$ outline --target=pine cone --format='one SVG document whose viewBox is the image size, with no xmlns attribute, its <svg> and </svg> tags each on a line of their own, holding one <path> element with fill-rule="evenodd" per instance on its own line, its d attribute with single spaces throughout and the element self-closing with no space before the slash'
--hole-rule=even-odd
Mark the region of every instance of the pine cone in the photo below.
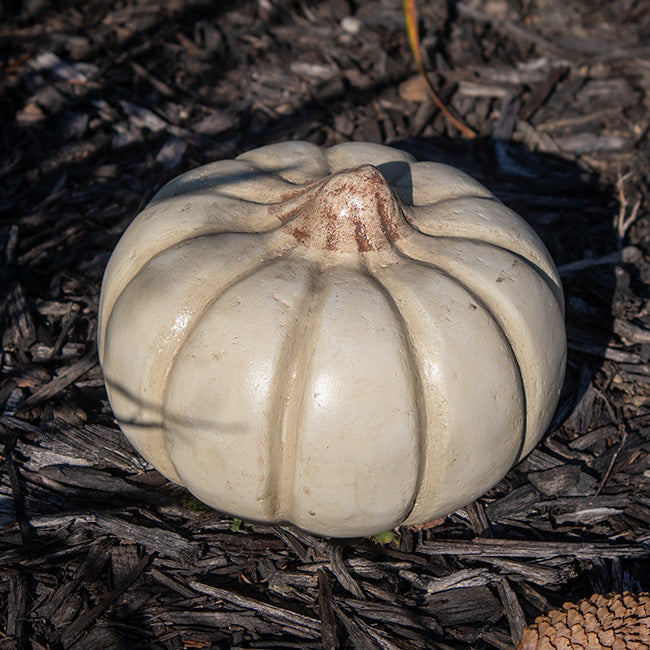
<svg viewBox="0 0 650 650">
<path fill-rule="evenodd" d="M 561 609 L 552 611 L 547 615 L 538 617 L 524 632 L 522 639 L 517 646 L 518 650 L 648 650 L 650 646 L 650 593 L 634 594 L 625 591 L 623 594 L 595 595 L 578 603 L 565 603 Z"/>
</svg>

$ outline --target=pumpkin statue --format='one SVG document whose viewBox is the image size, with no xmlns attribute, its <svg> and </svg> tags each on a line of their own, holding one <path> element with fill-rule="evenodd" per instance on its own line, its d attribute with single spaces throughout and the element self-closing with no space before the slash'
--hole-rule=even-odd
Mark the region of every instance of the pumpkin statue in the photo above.
<svg viewBox="0 0 650 650">
<path fill-rule="evenodd" d="M 318 534 L 346 537 L 374 534 L 402 524 L 426 522 L 468 504 L 497 483 L 541 438 L 554 413 L 563 379 L 566 354 L 562 288 L 551 257 L 532 228 L 468 175 L 443 164 L 420 162 L 398 149 L 370 143 L 345 143 L 325 149 L 302 141 L 267 146 L 187 172 L 164 186 L 124 233 L 108 264 L 102 286 L 99 322 L 99 349 L 108 395 L 119 425 L 137 450 L 163 474 L 214 508 L 248 520 L 291 523 Z"/>
</svg>

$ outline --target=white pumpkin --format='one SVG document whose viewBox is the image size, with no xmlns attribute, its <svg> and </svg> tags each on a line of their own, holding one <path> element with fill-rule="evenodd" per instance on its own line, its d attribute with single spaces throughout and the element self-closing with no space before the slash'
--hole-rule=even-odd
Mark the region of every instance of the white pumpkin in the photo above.
<svg viewBox="0 0 650 650">
<path fill-rule="evenodd" d="M 292 523 L 315 533 L 346 537 L 378 533 L 404 523 L 419 523 L 450 513 L 490 489 L 538 442 L 553 416 L 563 379 L 566 354 L 562 288 L 551 258 L 533 229 L 468 175 L 442 164 L 419 162 L 401 150 L 369 143 L 346 143 L 326 149 L 301 141 L 268 146 L 185 173 L 162 188 L 126 231 L 111 257 L 102 285 L 99 325 L 99 350 L 110 402 L 122 430 L 141 454 L 170 479 L 187 487 L 196 497 L 215 508 L 249 520 Z"/>
</svg>

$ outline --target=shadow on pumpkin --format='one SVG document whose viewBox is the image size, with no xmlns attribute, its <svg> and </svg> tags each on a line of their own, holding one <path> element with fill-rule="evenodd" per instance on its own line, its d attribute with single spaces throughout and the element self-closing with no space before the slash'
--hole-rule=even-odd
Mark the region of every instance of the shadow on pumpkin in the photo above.
<svg viewBox="0 0 650 650">
<path fill-rule="evenodd" d="M 159 403 L 145 400 L 124 384 L 112 378 L 105 376 L 105 380 L 112 393 L 119 396 L 120 410 L 114 409 L 114 414 L 118 424 L 143 430 L 150 429 L 164 429 L 181 435 L 185 431 L 195 431 L 206 430 L 228 435 L 247 432 L 248 426 L 243 420 L 241 423 L 212 420 L 208 421 L 190 416 L 182 416 L 164 410 Z"/>
</svg>

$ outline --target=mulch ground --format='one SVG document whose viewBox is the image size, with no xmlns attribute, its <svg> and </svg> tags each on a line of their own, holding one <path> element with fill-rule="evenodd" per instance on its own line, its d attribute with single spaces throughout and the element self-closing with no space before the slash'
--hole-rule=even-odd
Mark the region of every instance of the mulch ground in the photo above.
<svg viewBox="0 0 650 650">
<path fill-rule="evenodd" d="M 432 81 L 447 104 L 478 136 L 464 139 L 445 120 L 418 80 L 406 37 L 400 0 L 251 1 L 16 0 L 0 3 L 0 317 L 2 336 L 0 431 L 4 453 L 0 483 L 0 648 L 57 648 L 512 648 L 526 624 L 557 605 L 599 593 L 649 590 L 650 510 L 650 141 L 650 13 L 644 0 L 592 3 L 585 0 L 483 0 L 419 2 L 423 54 Z M 486 496 L 428 529 L 400 528 L 393 541 L 323 539 L 288 526 L 234 525 L 232 518 L 201 507 L 184 489 L 168 483 L 133 451 L 113 421 L 96 356 L 97 300 L 104 267 L 123 230 L 159 187 L 188 168 L 284 139 L 305 139 L 324 146 L 357 139 L 394 144 L 425 160 L 448 162 L 473 174 L 535 227 L 556 259 L 565 287 L 569 344 L 567 378 L 555 421 L 541 445 Z"/>
</svg>

